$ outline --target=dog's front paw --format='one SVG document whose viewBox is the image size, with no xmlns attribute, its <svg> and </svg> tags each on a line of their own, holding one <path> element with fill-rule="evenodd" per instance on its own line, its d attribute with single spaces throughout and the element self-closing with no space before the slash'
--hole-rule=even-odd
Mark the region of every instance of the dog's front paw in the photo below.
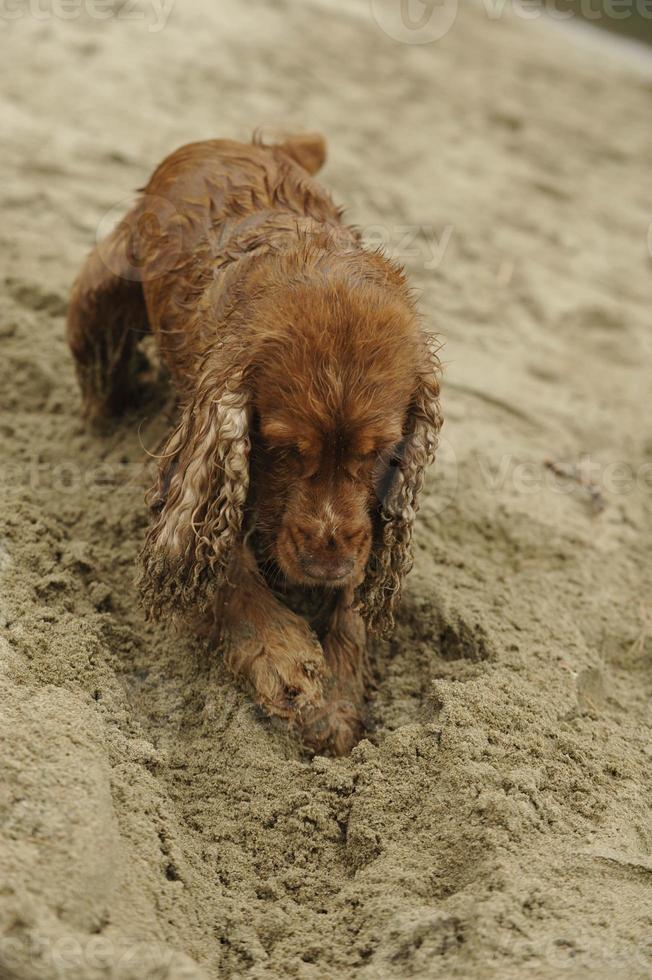
<svg viewBox="0 0 652 980">
<path fill-rule="evenodd" d="M 360 706 L 346 699 L 328 700 L 323 706 L 307 711 L 303 717 L 302 734 L 304 743 L 316 753 L 338 756 L 346 756 L 364 735 L 365 725 L 361 716 Z"/>
<path fill-rule="evenodd" d="M 255 630 L 246 624 L 231 631 L 226 656 L 227 663 L 233 672 L 247 681 L 257 701 L 272 714 L 292 720 L 298 719 L 305 711 L 318 708 L 323 704 L 322 682 L 327 670 L 323 652 L 318 642 L 307 626 L 297 616 L 293 619 L 266 625 L 263 629 Z"/>
</svg>

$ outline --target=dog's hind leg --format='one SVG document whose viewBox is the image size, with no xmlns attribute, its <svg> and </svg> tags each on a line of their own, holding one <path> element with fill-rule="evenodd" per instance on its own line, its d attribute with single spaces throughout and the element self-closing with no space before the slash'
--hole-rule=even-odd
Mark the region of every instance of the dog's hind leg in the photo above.
<svg viewBox="0 0 652 980">
<path fill-rule="evenodd" d="M 73 287 L 68 315 L 67 332 L 69 345 L 75 360 L 85 414 L 92 421 L 119 414 L 130 404 L 136 391 L 136 345 L 149 330 L 138 256 L 134 255 L 134 226 L 138 221 L 138 204 L 117 227 L 90 252 Z"/>
</svg>

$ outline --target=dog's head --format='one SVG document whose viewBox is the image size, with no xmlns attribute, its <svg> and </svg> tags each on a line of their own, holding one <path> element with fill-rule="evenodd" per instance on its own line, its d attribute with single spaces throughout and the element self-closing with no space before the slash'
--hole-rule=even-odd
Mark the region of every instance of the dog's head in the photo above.
<svg viewBox="0 0 652 980">
<path fill-rule="evenodd" d="M 186 405 L 181 423 L 165 451 L 158 483 L 152 496 L 155 519 L 145 550 L 145 598 L 156 613 L 165 604 L 180 608 L 201 602 L 201 597 L 224 582 L 245 531 L 255 530 L 262 544 L 263 560 L 273 562 L 289 582 L 312 587 L 356 586 L 360 608 L 371 629 L 388 629 L 403 577 L 410 567 L 412 526 L 425 468 L 434 456 L 441 419 L 439 409 L 439 365 L 433 341 L 421 329 L 401 273 L 376 255 L 363 276 L 353 261 L 307 270 L 278 269 L 242 326 L 247 336 L 207 356 L 194 398 Z"/>
</svg>

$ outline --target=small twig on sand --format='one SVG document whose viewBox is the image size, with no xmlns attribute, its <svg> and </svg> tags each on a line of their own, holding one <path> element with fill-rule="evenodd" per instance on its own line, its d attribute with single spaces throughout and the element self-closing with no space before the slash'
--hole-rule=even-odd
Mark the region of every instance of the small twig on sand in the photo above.
<svg viewBox="0 0 652 980">
<path fill-rule="evenodd" d="M 640 610 L 640 615 L 641 629 L 640 633 L 630 646 L 629 654 L 636 656 L 642 655 L 646 640 L 652 636 L 652 609 L 647 608 L 641 603 Z"/>
<path fill-rule="evenodd" d="M 550 459 L 546 459 L 543 464 L 553 472 L 558 475 L 573 481 L 586 491 L 588 495 L 592 511 L 595 516 L 600 513 L 606 508 L 606 503 L 603 495 L 598 485 L 589 479 L 583 471 L 581 464 L 572 464 L 560 463 Z"/>
</svg>

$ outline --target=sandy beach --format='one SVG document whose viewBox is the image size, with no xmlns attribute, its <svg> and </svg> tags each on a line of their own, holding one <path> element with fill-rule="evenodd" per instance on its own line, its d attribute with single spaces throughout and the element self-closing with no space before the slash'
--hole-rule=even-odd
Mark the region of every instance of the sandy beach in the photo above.
<svg viewBox="0 0 652 980">
<path fill-rule="evenodd" d="M 444 36 L 424 44 L 398 38 L 381 2 L 215 2 L 104 4 L 102 18 L 89 0 L 67 10 L 24 2 L 0 19 L 0 117 L 3 132 L 0 242 L 4 268 L 0 307 L 0 977 L 18 980 L 242 980 L 419 977 L 474 980 L 568 977 L 633 980 L 652 976 L 652 344 L 651 61 L 534 19 L 462 3 Z M 377 644 L 368 734 L 347 759 L 315 758 L 249 702 L 213 651 L 186 633 L 145 622 L 134 587 L 135 563 L 146 531 L 150 457 L 172 422 L 165 393 L 100 436 L 86 429 L 64 331 L 70 284 L 98 232 L 118 220 L 161 157 L 186 141 L 219 136 L 247 139 L 256 126 L 324 132 L 330 148 L 322 180 L 372 246 L 382 244 L 409 269 L 425 322 L 443 340 L 445 437 L 416 524 L 416 558 L 392 640 Z"/>
</svg>

